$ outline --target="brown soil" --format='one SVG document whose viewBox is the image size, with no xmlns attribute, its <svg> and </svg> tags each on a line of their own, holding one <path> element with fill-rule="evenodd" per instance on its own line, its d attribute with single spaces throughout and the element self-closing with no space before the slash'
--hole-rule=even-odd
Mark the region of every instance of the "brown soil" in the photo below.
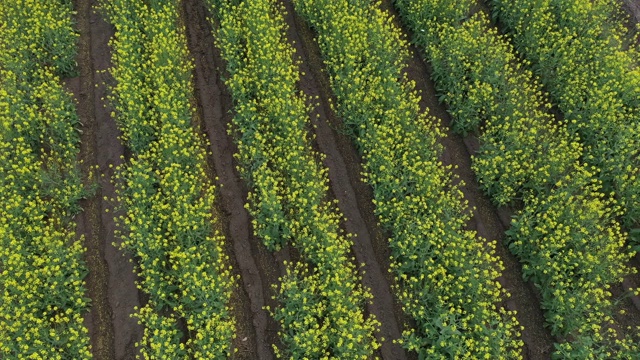
<svg viewBox="0 0 640 360">
<path fill-rule="evenodd" d="M 95 13 L 96 1 L 86 0 L 76 0 L 78 29 L 80 33 L 78 62 L 80 74 L 76 95 L 78 113 L 82 124 L 81 167 L 86 178 L 91 171 L 100 177 L 93 180 L 100 186 L 93 196 L 82 201 L 81 205 L 84 210 L 78 218 L 79 229 L 85 237 L 86 259 L 89 271 L 86 283 L 92 308 L 85 320 L 90 332 L 93 356 L 97 359 L 134 359 L 137 354 L 134 343 L 142 337 L 142 329 L 130 315 L 140 303 L 135 283 L 136 279 L 130 259 L 112 244 L 117 241 L 114 235 L 114 213 L 105 211 L 112 208 L 112 203 L 103 201 L 103 197 L 115 198 L 114 188 L 110 181 L 114 170 L 108 166 L 121 164 L 124 150 L 118 138 L 119 134 L 116 125 L 102 99 L 106 92 L 104 75 L 98 72 L 110 67 L 110 53 L 107 40 L 113 35 L 113 30 Z"/>
<path fill-rule="evenodd" d="M 242 286 L 239 298 L 241 306 L 237 306 L 236 311 L 239 329 L 242 333 L 238 337 L 243 344 L 235 343 L 238 349 L 237 358 L 246 359 L 274 359 L 271 344 L 279 345 L 277 333 L 279 326 L 263 307 L 267 306 L 274 308 L 279 304 L 271 298 L 276 294 L 271 284 L 279 284 L 278 278 L 285 274 L 284 260 L 291 260 L 289 247 L 277 253 L 270 253 L 258 238 L 254 236 L 249 216 L 244 206 L 247 201 L 248 189 L 236 170 L 237 164 L 233 156 L 237 151 L 237 147 L 227 132 L 233 116 L 231 112 L 233 105 L 231 97 L 221 78 L 220 69 L 225 69 L 225 64 L 219 51 L 215 46 L 205 4 L 200 0 L 184 0 L 183 4 L 185 12 L 189 47 L 195 62 L 195 90 L 198 110 L 203 120 L 203 129 L 211 145 L 211 166 L 218 178 L 219 195 L 218 199 L 223 215 L 224 233 L 231 242 L 230 257 L 233 261 L 232 265 L 241 277 Z"/>
<path fill-rule="evenodd" d="M 634 47 L 638 50 L 640 50 L 640 0 L 622 0 L 621 2 L 622 16 L 621 20 L 624 24 L 628 31 L 628 37 L 629 39 L 626 45 L 628 47 Z"/>
<path fill-rule="evenodd" d="M 111 309 L 108 303 L 108 279 L 109 271 L 104 256 L 104 248 L 103 237 L 104 229 L 101 223 L 101 191 L 97 190 L 95 195 L 81 201 L 83 211 L 78 218 L 79 233 L 84 235 L 85 257 L 89 272 L 85 282 L 91 302 L 89 315 L 85 319 L 90 334 L 93 356 L 97 359 L 114 359 L 113 325 L 111 321 Z M 77 109 L 82 126 L 80 161 L 80 165 L 85 178 L 85 185 L 89 185 L 88 175 L 93 171 L 92 167 L 97 163 L 96 144 L 96 134 L 97 126 L 95 114 L 95 106 L 93 72 L 91 53 L 91 27 L 89 21 L 89 17 L 91 6 L 90 1 L 78 1 L 76 4 L 78 29 L 81 34 L 78 45 L 78 55 L 77 59 L 80 74 L 76 95 L 78 103 Z"/>
<path fill-rule="evenodd" d="M 623 9 L 627 11 L 630 15 L 633 23 L 636 24 L 640 23 L 640 1 L 638 0 L 623 0 Z"/>
<path fill-rule="evenodd" d="M 638 274 L 632 275 L 626 278 L 624 282 L 623 281 L 623 285 L 625 289 L 634 288 L 640 288 L 640 253 L 636 253 L 630 262 L 629 266 L 638 269 Z M 636 308 L 640 311 L 640 296 L 632 296 L 631 298 Z M 640 321 L 638 324 L 640 325 Z"/>
<path fill-rule="evenodd" d="M 442 125 L 446 135 L 442 142 L 445 149 L 442 161 L 447 165 L 458 165 L 454 172 L 464 183 L 461 189 L 472 210 L 473 216 L 467 228 L 475 230 L 481 238 L 497 243 L 497 254 L 505 268 L 499 280 L 501 284 L 512 296 L 504 303 L 507 309 L 516 310 L 519 323 L 525 327 L 521 337 L 525 344 L 523 356 L 527 359 L 548 359 L 553 349 L 554 339 L 544 324 L 544 316 L 540 306 L 540 295 L 531 282 L 525 282 L 522 277 L 521 267 L 517 259 L 504 244 L 505 232 L 509 227 L 511 217 L 514 213 L 513 209 L 503 208 L 497 209 L 483 193 L 480 189 L 471 166 L 471 157 L 479 148 L 479 140 L 472 136 L 462 137 L 452 132 L 450 128 L 452 120 L 444 106 L 438 102 L 429 64 L 424 60 L 415 46 L 410 46 L 411 57 L 406 69 L 409 79 L 414 80 L 421 95 L 421 106 L 442 121 Z M 389 0 L 383 0 L 383 8 L 393 14 L 396 24 L 410 37 L 412 33 L 402 25 L 397 12 Z"/>
<path fill-rule="evenodd" d="M 631 327 L 633 328 L 632 332 L 637 334 L 640 323 L 640 296 L 635 295 L 628 290 L 632 289 L 636 289 L 640 288 L 640 274 L 633 274 L 624 278 L 623 282 L 612 289 L 614 299 L 620 299 L 617 309 L 625 311 L 623 315 L 617 314 L 616 321 L 624 327 Z M 640 254 L 636 254 L 631 260 L 628 265 L 631 268 L 636 268 L 640 273 Z"/>
<path fill-rule="evenodd" d="M 138 323 L 137 319 L 130 317 L 134 312 L 134 307 L 140 307 L 144 302 L 135 284 L 138 279 L 130 256 L 113 245 L 121 242 L 114 234 L 116 227 L 114 221 L 113 203 L 109 201 L 102 201 L 102 222 L 104 229 L 104 243 L 106 260 L 109 266 L 109 300 L 113 315 L 112 319 L 114 331 L 115 357 L 118 360 L 133 360 L 139 354 L 134 344 L 142 339 L 143 329 Z M 94 83 L 98 85 L 95 90 L 95 115 L 98 126 L 98 134 L 96 143 L 97 155 L 97 162 L 100 172 L 104 176 L 101 181 L 102 196 L 108 199 L 115 199 L 115 189 L 111 181 L 114 174 L 114 168 L 122 163 L 122 156 L 127 158 L 125 149 L 119 139 L 120 133 L 114 120 L 110 115 L 111 109 L 106 107 L 105 97 L 107 93 L 106 82 L 110 80 L 105 72 L 111 65 L 110 49 L 107 43 L 114 33 L 114 29 L 104 21 L 96 8 L 98 1 L 92 0 L 91 25 L 92 53 L 94 72 Z"/>
<path fill-rule="evenodd" d="M 332 110 L 329 105 L 332 100 L 331 92 L 318 47 L 309 28 L 300 17 L 296 15 L 291 1 L 282 0 L 287 12 L 285 19 L 288 24 L 288 40 L 295 48 L 302 61 L 300 70 L 303 74 L 299 85 L 302 92 L 312 98 L 319 97 L 320 103 L 310 100 L 315 105 L 314 110 L 310 115 L 315 133 L 315 141 L 319 151 L 326 156 L 324 164 L 329 170 L 329 177 L 332 193 L 339 202 L 339 209 L 347 219 L 344 223 L 347 232 L 353 234 L 353 251 L 358 264 L 364 264 L 362 282 L 364 286 L 370 289 L 374 297 L 373 303 L 368 305 L 367 311 L 375 316 L 381 323 L 381 331 L 376 335 L 382 344 L 379 355 L 384 359 L 406 359 L 407 355 L 401 346 L 392 342 L 401 337 L 402 326 L 406 319 L 402 315 L 401 306 L 394 298 L 391 290 L 392 278 L 389 272 L 389 249 L 383 231 L 378 227 L 374 213 L 371 188 L 361 180 L 361 159 L 349 138 L 336 130 L 342 126 L 342 122 Z"/>
</svg>

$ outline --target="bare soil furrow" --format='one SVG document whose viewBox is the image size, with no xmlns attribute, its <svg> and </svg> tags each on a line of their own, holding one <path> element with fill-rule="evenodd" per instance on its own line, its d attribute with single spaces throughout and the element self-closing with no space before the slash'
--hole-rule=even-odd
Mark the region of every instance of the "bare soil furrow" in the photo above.
<svg viewBox="0 0 640 360">
<path fill-rule="evenodd" d="M 377 226 L 373 211 L 372 192 L 362 180 L 360 175 L 362 168 L 355 148 L 346 137 L 340 141 L 340 134 L 336 131 L 341 122 L 329 106 L 330 92 L 327 79 L 318 79 L 324 76 L 319 56 L 319 50 L 313 39 L 313 35 L 302 19 L 297 16 L 291 1 L 283 0 L 287 13 L 285 19 L 288 24 L 288 41 L 295 47 L 297 55 L 302 58 L 300 69 L 301 73 L 300 90 L 309 97 L 312 103 L 320 102 L 311 114 L 311 119 L 315 134 L 315 141 L 320 152 L 326 155 L 324 164 L 329 170 L 329 176 L 332 193 L 338 201 L 339 208 L 346 219 L 344 223 L 346 231 L 354 235 L 353 240 L 354 244 L 353 251 L 358 264 L 365 264 L 361 269 L 363 273 L 362 280 L 364 286 L 370 289 L 374 298 L 367 310 L 375 316 L 382 324 L 378 339 L 382 341 L 381 354 L 384 359 L 406 359 L 407 357 L 401 346 L 392 341 L 401 338 L 402 328 L 402 320 L 396 317 L 396 310 L 401 306 L 394 301 L 390 285 L 387 241 L 382 232 Z"/>
<path fill-rule="evenodd" d="M 108 282 L 109 270 L 104 255 L 104 243 L 102 242 L 104 230 L 100 218 L 102 209 L 100 205 L 102 194 L 99 188 L 91 197 L 81 200 L 80 204 L 83 210 L 77 218 L 78 224 L 78 234 L 84 235 L 85 259 L 89 272 L 85 280 L 87 295 L 91 300 L 91 307 L 89 313 L 85 318 L 90 337 L 93 356 L 97 359 L 114 359 L 115 354 L 114 350 L 113 327 L 111 320 L 111 310 L 108 299 Z M 80 147 L 79 163 L 85 180 L 85 186 L 90 186 L 93 180 L 89 177 L 97 163 L 96 146 L 96 137 L 97 127 L 95 115 L 93 68 L 91 53 L 91 25 L 90 21 L 91 7 L 91 0 L 78 0 L 75 4 L 77 25 L 80 36 L 78 43 L 78 63 L 79 77 L 68 83 L 71 87 L 77 102 L 78 115 L 82 124 L 82 131 Z"/>
<path fill-rule="evenodd" d="M 103 241 L 104 228 L 101 222 L 101 203 L 102 193 L 99 188 L 93 196 L 81 201 L 83 211 L 78 218 L 79 233 L 84 234 L 85 258 L 89 271 L 85 280 L 91 304 L 88 320 L 93 354 L 94 359 L 114 359 L 114 336 L 113 325 L 111 321 L 111 309 L 108 302 L 108 282 L 109 270 L 104 256 L 105 248 Z M 78 31 L 80 35 L 77 60 L 79 68 L 79 79 L 76 96 L 77 103 L 77 109 L 82 126 L 80 158 L 80 166 L 84 175 L 86 185 L 93 181 L 89 175 L 97 163 L 97 155 L 96 142 L 98 128 L 95 115 L 94 86 L 91 46 L 92 37 L 90 20 L 91 0 L 78 0 L 75 4 Z"/>
<path fill-rule="evenodd" d="M 136 284 L 137 279 L 131 257 L 120 250 L 116 244 L 120 241 L 115 235 L 114 209 L 115 189 L 112 182 L 115 167 L 121 164 L 126 158 L 125 149 L 119 139 L 120 133 L 114 120 L 111 116 L 111 109 L 106 106 L 106 83 L 111 80 L 105 71 L 111 66 L 111 57 L 108 43 L 115 30 L 104 20 L 98 8 L 99 0 L 77 0 L 83 7 L 79 12 L 79 16 L 83 17 L 86 24 L 79 23 L 81 30 L 90 41 L 90 47 L 85 50 L 88 55 L 88 70 L 86 74 L 87 103 L 91 110 L 88 116 L 91 118 L 93 138 L 85 142 L 93 149 L 93 158 L 90 164 L 98 166 L 97 173 L 101 175 L 98 179 L 99 190 L 94 200 L 99 212 L 95 213 L 100 228 L 98 241 L 94 246 L 100 248 L 101 261 L 107 265 L 102 271 L 102 283 L 107 287 L 110 322 L 97 330 L 101 332 L 109 332 L 113 342 L 111 359 L 124 360 L 133 360 L 138 354 L 134 344 L 142 338 L 143 330 L 135 318 L 130 317 L 136 307 L 140 307 L 142 302 Z M 82 118 L 85 127 L 90 125 Z"/>
<path fill-rule="evenodd" d="M 634 289 L 640 288 L 640 274 L 636 274 L 626 277 L 622 284 L 625 290 Z M 633 304 L 635 308 L 636 320 L 638 326 L 640 326 L 640 296 L 630 296 L 630 299 Z M 630 266 L 639 269 L 639 273 L 640 273 L 640 254 L 636 253 L 634 257 L 630 262 Z"/>
<path fill-rule="evenodd" d="M 633 23 L 636 24 L 640 23 L 640 1 L 636 0 L 623 0 L 623 8 L 629 13 L 632 18 Z"/>
<path fill-rule="evenodd" d="M 267 306 L 274 308 L 278 304 L 272 298 L 276 293 L 270 284 L 277 284 L 279 277 L 285 274 L 284 261 L 290 259 L 288 247 L 277 253 L 270 253 L 261 242 L 253 234 L 250 217 L 244 206 L 247 200 L 248 189 L 236 170 L 237 164 L 233 156 L 237 152 L 237 148 L 227 130 L 233 116 L 231 112 L 233 105 L 230 95 L 221 78 L 221 72 L 225 65 L 218 50 L 214 45 L 214 41 L 204 2 L 200 0 L 185 0 L 183 4 L 186 18 L 188 41 L 191 53 L 195 60 L 195 85 L 198 110 L 201 115 L 203 128 L 211 145 L 210 163 L 218 179 L 219 203 L 223 214 L 224 231 L 227 239 L 232 242 L 232 264 L 240 276 L 243 291 L 247 300 L 245 305 L 246 309 L 240 309 L 238 322 L 252 324 L 239 341 L 247 344 L 239 344 L 236 358 L 249 359 L 274 359 L 271 344 L 278 344 L 278 325 L 263 307 Z"/>
<path fill-rule="evenodd" d="M 618 297 L 623 294 L 622 299 L 621 298 L 618 311 L 616 314 L 616 320 L 628 333 L 637 334 L 640 323 L 640 296 L 634 295 L 632 291 L 640 288 L 640 274 L 633 274 L 625 277 L 621 285 L 614 289 L 612 292 L 614 296 Z M 635 256 L 630 262 L 629 266 L 638 269 L 640 273 L 640 255 L 636 254 Z"/>
</svg>

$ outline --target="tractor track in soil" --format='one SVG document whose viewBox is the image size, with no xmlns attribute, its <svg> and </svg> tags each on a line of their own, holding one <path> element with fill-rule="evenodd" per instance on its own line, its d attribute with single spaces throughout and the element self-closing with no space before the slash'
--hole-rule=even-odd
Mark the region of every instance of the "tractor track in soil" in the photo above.
<svg viewBox="0 0 640 360">
<path fill-rule="evenodd" d="M 233 117 L 233 102 L 231 96 L 222 79 L 226 65 L 215 45 L 207 10 L 203 0 L 183 0 L 183 9 L 186 20 L 188 45 L 195 64 L 194 76 L 195 94 L 197 109 L 201 119 L 201 129 L 210 143 L 209 165 L 217 177 L 218 196 L 223 232 L 228 241 L 226 250 L 229 254 L 236 275 L 240 275 L 241 288 L 236 296 L 240 301 L 234 312 L 238 321 L 238 329 L 243 333 L 235 340 L 235 346 L 238 350 L 234 358 L 267 360 L 274 358 L 271 344 L 280 345 L 277 333 L 280 327 L 263 307 L 275 308 L 279 304 L 271 298 L 276 294 L 272 286 L 279 283 L 278 278 L 286 274 L 284 262 L 297 257 L 294 250 L 288 245 L 280 251 L 273 253 L 267 250 L 259 238 L 254 236 L 250 217 L 244 205 L 247 201 L 248 189 L 237 170 L 237 163 L 233 156 L 238 150 L 231 136 L 227 132 Z"/>
<path fill-rule="evenodd" d="M 80 203 L 84 211 L 78 216 L 79 233 L 84 234 L 86 251 L 85 258 L 90 272 L 86 279 L 87 295 L 91 300 L 91 308 L 84 321 L 89 330 L 94 359 L 133 360 L 138 353 L 134 344 L 142 338 L 142 327 L 130 315 L 141 302 L 138 290 L 135 284 L 136 278 L 130 256 L 125 254 L 112 244 L 120 242 L 115 236 L 114 213 L 112 200 L 115 196 L 115 189 L 111 181 L 115 168 L 128 156 L 119 139 L 120 133 L 105 103 L 107 75 L 103 72 L 110 67 L 110 51 L 108 43 L 114 32 L 113 28 L 103 20 L 97 9 L 97 0 L 76 0 L 74 4 L 77 12 L 76 18 L 79 34 L 78 63 L 80 75 L 73 90 L 82 127 L 81 150 L 80 156 L 82 171 L 86 180 L 90 171 L 94 171 L 98 188 L 94 194 Z"/>
<path fill-rule="evenodd" d="M 629 46 L 634 46 L 640 51 L 640 0 L 622 0 L 620 6 L 622 10 L 623 16 L 622 20 L 625 26 L 629 32 L 630 37 Z"/>
<path fill-rule="evenodd" d="M 634 26 L 639 23 L 640 23 L 640 0 L 623 0 L 622 2 L 622 6 L 623 10 L 627 11 L 630 17 L 631 24 L 629 25 L 634 25 Z"/>
<path fill-rule="evenodd" d="M 439 103 L 432 78 L 430 65 L 423 57 L 419 49 L 412 44 L 409 48 L 411 56 L 405 70 L 409 79 L 414 81 L 421 96 L 421 106 L 423 110 L 428 108 L 431 115 L 439 119 L 446 135 L 442 142 L 445 149 L 442 160 L 445 165 L 458 165 L 453 171 L 464 184 L 461 189 L 472 210 L 473 217 L 468 224 L 468 228 L 477 231 L 478 236 L 489 241 L 496 241 L 496 254 L 503 264 L 505 269 L 498 281 L 512 296 L 504 302 L 505 309 L 517 311 L 516 319 L 525 328 L 521 335 L 524 342 L 523 355 L 525 359 L 549 359 L 553 348 L 554 338 L 544 324 L 544 316 L 540 306 L 541 295 L 531 282 L 523 280 L 521 265 L 505 244 L 505 232 L 510 226 L 511 217 L 516 211 L 507 207 L 496 208 L 481 190 L 471 167 L 471 156 L 479 149 L 479 139 L 474 136 L 463 137 L 452 132 L 450 127 L 452 122 L 445 105 Z M 382 9 L 389 12 L 394 18 L 394 22 L 410 40 L 413 35 L 409 29 L 402 24 L 400 17 L 391 0 L 382 0 Z"/>
<path fill-rule="evenodd" d="M 102 210 L 100 204 L 102 196 L 100 189 L 94 195 L 81 201 L 82 212 L 78 219 L 78 233 L 84 235 L 84 245 L 86 249 L 84 256 L 89 271 L 85 281 L 88 295 L 91 299 L 91 305 L 89 313 L 85 317 L 85 322 L 90 333 L 93 356 L 97 359 L 114 359 L 113 326 L 111 320 L 111 309 L 108 303 L 108 279 L 109 270 L 104 255 L 105 251 L 103 241 L 104 228 L 100 219 Z M 75 96 L 78 103 L 77 110 L 82 126 L 80 153 L 80 165 L 85 181 L 85 186 L 89 186 L 89 174 L 93 171 L 92 167 L 97 164 L 96 139 L 97 126 L 95 112 L 95 100 L 93 74 L 93 66 L 91 56 L 91 28 L 90 19 L 91 3 L 87 0 L 79 0 L 74 4 L 77 11 L 77 26 L 81 35 L 79 39 L 77 61 L 79 69 L 79 74 Z"/>
</svg>

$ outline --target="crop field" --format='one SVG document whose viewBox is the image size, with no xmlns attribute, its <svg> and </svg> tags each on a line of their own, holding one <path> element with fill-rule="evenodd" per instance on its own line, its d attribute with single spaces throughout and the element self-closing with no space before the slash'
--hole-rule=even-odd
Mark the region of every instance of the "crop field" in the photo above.
<svg viewBox="0 0 640 360">
<path fill-rule="evenodd" d="M 611 359 L 640 360 L 640 0 L 0 0 L 0 359 L 250 359 L 385 359 Z"/>
</svg>

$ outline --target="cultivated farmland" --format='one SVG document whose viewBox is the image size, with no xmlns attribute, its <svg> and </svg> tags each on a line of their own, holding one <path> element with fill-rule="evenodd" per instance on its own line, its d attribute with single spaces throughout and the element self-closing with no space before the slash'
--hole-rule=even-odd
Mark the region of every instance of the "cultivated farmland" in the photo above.
<svg viewBox="0 0 640 360">
<path fill-rule="evenodd" d="M 640 359 L 640 50 L 637 3 L 627 0 L 140 0 L 0 0 L 0 359 L 9 359 L 611 359 Z"/>
</svg>

